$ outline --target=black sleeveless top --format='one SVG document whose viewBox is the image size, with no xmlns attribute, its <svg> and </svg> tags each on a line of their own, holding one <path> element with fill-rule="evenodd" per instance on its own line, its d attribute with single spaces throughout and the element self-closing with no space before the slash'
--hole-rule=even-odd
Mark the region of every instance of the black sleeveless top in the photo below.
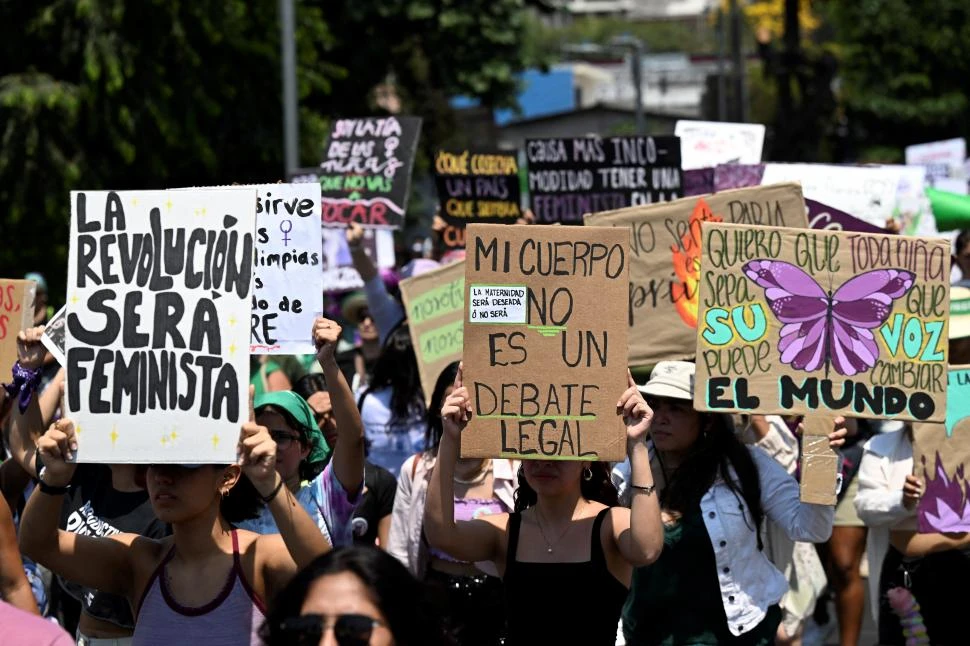
<svg viewBox="0 0 970 646">
<path fill-rule="evenodd" d="M 573 644 L 611 646 L 615 644 L 619 617 L 629 590 L 609 572 L 600 539 L 600 529 L 609 507 L 597 514 L 592 528 L 590 561 L 575 563 L 537 563 L 516 561 L 516 555 L 521 519 L 520 513 L 510 513 L 507 561 L 504 579 L 508 606 L 508 645 Z"/>
</svg>

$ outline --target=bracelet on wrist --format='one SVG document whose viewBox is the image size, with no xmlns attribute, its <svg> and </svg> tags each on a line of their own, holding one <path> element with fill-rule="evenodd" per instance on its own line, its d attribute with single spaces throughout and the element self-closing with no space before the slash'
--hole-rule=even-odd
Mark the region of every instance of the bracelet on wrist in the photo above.
<svg viewBox="0 0 970 646">
<path fill-rule="evenodd" d="M 275 487 L 272 492 L 265 496 L 260 496 L 263 503 L 266 504 L 270 504 L 276 497 L 278 495 L 284 484 L 284 481 L 282 477 L 279 477 L 279 482 Z"/>
<path fill-rule="evenodd" d="M 49 485 L 42 480 L 38 480 L 38 487 L 40 491 L 46 495 L 55 496 L 65 495 L 69 491 L 70 485 L 58 486 Z"/>
<path fill-rule="evenodd" d="M 656 485 L 649 485 L 645 486 L 635 485 L 631 484 L 630 487 L 637 491 L 641 491 L 648 495 L 653 494 L 656 488 Z"/>
</svg>

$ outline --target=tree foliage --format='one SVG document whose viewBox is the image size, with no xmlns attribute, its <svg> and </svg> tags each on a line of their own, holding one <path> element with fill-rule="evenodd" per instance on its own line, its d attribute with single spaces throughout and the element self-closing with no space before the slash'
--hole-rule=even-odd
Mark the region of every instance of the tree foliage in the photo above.
<svg viewBox="0 0 970 646">
<path fill-rule="evenodd" d="M 842 92 L 859 137 L 867 145 L 888 145 L 897 148 L 913 143 L 970 134 L 970 104 L 967 81 L 970 76 L 970 4 L 963 0 L 937 0 L 933 2 L 921 2 L 917 0 L 860 0 L 856 2 L 830 1 L 827 6 L 839 48 Z"/>
</svg>

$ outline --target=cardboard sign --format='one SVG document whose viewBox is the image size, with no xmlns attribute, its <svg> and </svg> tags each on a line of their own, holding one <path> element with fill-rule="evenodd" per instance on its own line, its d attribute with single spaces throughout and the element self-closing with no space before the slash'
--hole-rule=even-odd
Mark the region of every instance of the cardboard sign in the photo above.
<svg viewBox="0 0 970 646">
<path fill-rule="evenodd" d="M 521 215 L 520 202 L 519 166 L 517 152 L 459 150 L 461 151 L 437 151 L 434 162 L 436 184 L 440 205 L 440 215 L 451 229 L 461 229 L 473 222 L 504 224 L 514 224 Z M 453 232 L 443 232 L 442 239 L 446 246 L 453 248 L 464 247 L 464 236 Z"/>
<path fill-rule="evenodd" d="M 67 415 L 74 420 L 81 438 L 77 461 L 117 463 L 234 463 L 240 426 L 248 416 L 249 353 L 257 190 L 243 187 L 168 191 L 73 191 L 67 298 Z"/>
<path fill-rule="evenodd" d="M 257 223 L 250 353 L 255 354 L 315 354 L 311 331 L 315 318 L 322 314 L 323 275 L 322 270 L 322 242 L 319 235 L 321 212 L 318 190 L 313 184 L 269 184 L 255 186 L 257 193 L 256 219 Z"/>
<path fill-rule="evenodd" d="M 625 454 L 625 427 L 616 413 L 616 402 L 627 385 L 627 326 L 625 321 L 628 278 L 629 234 L 623 229 L 484 225 L 471 225 L 465 262 L 464 381 L 472 399 L 473 417 L 462 434 L 462 457 L 622 461 Z"/>
<path fill-rule="evenodd" d="M 465 272 L 464 262 L 458 261 L 402 281 L 400 287 L 426 402 L 429 407 L 436 382 L 440 374 L 449 364 L 462 358 Z"/>
<path fill-rule="evenodd" d="M 344 230 L 324 227 L 322 231 L 323 257 L 323 274 L 324 292 L 335 292 L 362 289 L 364 285 L 362 278 L 355 268 L 347 242 Z M 362 247 L 366 254 L 378 269 L 395 267 L 395 256 L 393 234 L 391 230 L 368 229 L 363 232 Z"/>
<path fill-rule="evenodd" d="M 950 262 L 947 240 L 812 230 L 797 230 L 706 222 L 702 228 L 702 253 L 697 336 L 697 384 L 694 403 L 698 410 L 751 413 L 824 415 L 942 422 L 945 416 Z"/>
<path fill-rule="evenodd" d="M 970 366 L 950 366 L 948 373 L 946 420 L 944 424 L 914 424 L 914 473 L 923 480 L 925 489 L 918 505 L 919 531 L 925 533 L 970 531 L 970 488 L 967 481 L 967 469 L 970 462 Z"/>
<path fill-rule="evenodd" d="M 17 347 L 17 337 L 19 332 L 30 327 L 33 322 L 36 285 L 34 281 L 15 279 L 0 279 L 0 382 L 6 383 L 11 380 L 11 372 L 13 365 L 18 360 Z"/>
<path fill-rule="evenodd" d="M 403 223 L 408 200 L 412 169 L 421 123 L 421 118 L 388 116 L 336 120 L 332 127 L 318 177 L 323 200 L 323 223 L 329 226 L 345 226 L 353 221 L 365 227 L 399 228 Z"/>
<path fill-rule="evenodd" d="M 66 322 L 67 308 L 65 304 L 45 325 L 44 333 L 41 338 L 41 342 L 61 366 L 66 366 L 65 350 L 66 338 Z"/>
<path fill-rule="evenodd" d="M 682 195 L 682 174 L 680 160 L 680 143 L 677 137 L 630 137 L 527 140 L 528 182 L 531 207 L 538 223 L 581 224 L 584 214 L 673 200 Z"/>
<path fill-rule="evenodd" d="M 756 164 L 761 161 L 766 128 L 761 124 L 718 122 L 679 120 L 676 124 L 674 134 L 681 138 L 682 167 L 686 170 L 710 167 L 726 163 Z"/>
<path fill-rule="evenodd" d="M 695 355 L 700 269 L 700 224 L 705 221 L 723 221 L 737 223 L 797 227 L 806 227 L 805 209 L 799 187 L 794 183 L 773 186 L 748 188 L 697 197 L 685 198 L 665 204 L 594 214 L 585 219 L 587 225 L 621 227 L 630 231 L 630 280 L 626 320 L 630 328 L 630 366 L 652 365 L 663 359 L 690 359 Z"/>
</svg>

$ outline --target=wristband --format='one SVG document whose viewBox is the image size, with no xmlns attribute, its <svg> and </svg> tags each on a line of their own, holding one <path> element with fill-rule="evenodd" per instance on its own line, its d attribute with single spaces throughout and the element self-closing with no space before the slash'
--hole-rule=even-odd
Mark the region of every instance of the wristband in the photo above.
<svg viewBox="0 0 970 646">
<path fill-rule="evenodd" d="M 279 493 L 283 486 L 284 482 L 282 478 L 280 478 L 278 483 L 271 493 L 266 496 L 260 496 L 263 503 L 268 504 L 272 502 Z"/>
<path fill-rule="evenodd" d="M 635 485 L 631 484 L 630 487 L 638 491 L 641 491 L 648 495 L 653 494 L 656 488 L 656 485 L 651 485 L 643 486 Z"/>
<path fill-rule="evenodd" d="M 43 494 L 55 496 L 65 495 L 69 490 L 69 485 L 65 486 L 52 486 L 47 484 L 42 480 L 38 480 L 38 487 Z"/>
<path fill-rule="evenodd" d="M 18 396 L 18 405 L 21 414 L 25 413 L 33 395 L 40 383 L 41 379 L 41 371 L 23 368 L 18 361 L 12 366 L 12 371 L 13 383 L 2 385 L 10 397 Z"/>
</svg>

